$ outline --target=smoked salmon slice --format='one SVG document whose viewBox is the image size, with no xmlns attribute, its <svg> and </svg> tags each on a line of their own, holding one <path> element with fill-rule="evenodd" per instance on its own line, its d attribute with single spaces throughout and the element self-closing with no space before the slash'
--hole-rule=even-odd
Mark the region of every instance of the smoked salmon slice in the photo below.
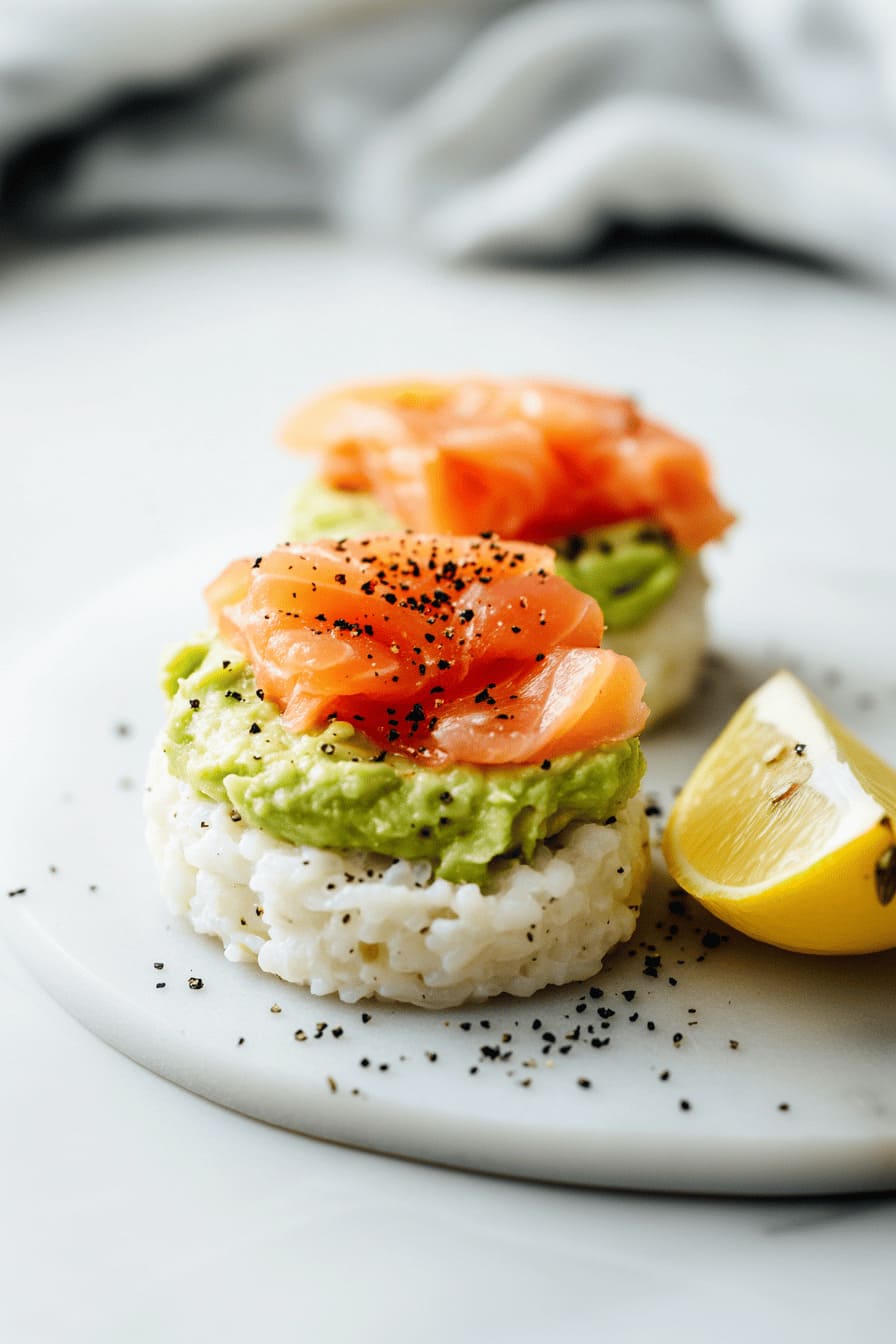
<svg viewBox="0 0 896 1344">
<path fill-rule="evenodd" d="M 722 535 L 734 518 L 716 497 L 709 464 L 699 446 L 644 416 L 631 398 L 540 380 L 470 378 L 458 380 L 425 380 L 350 386 L 324 394 L 297 410 L 283 429 L 286 446 L 321 454 L 323 481 L 337 489 L 371 492 L 406 526 L 416 531 L 464 534 L 492 530 L 503 536 L 543 542 L 634 518 L 649 520 L 671 533 L 682 548 L 691 552 Z"/>
<path fill-rule="evenodd" d="M 600 646 L 604 622 L 598 603 L 554 573 L 554 552 L 536 544 L 503 542 L 491 536 L 445 536 L 398 533 L 278 547 L 262 557 L 234 562 L 205 590 L 210 612 L 223 638 L 251 662 L 259 691 L 282 711 L 285 726 L 296 733 L 310 732 L 337 718 L 353 724 L 379 747 L 436 765 L 453 761 L 489 766 L 551 761 L 555 756 L 629 738 L 640 732 L 648 714 L 642 698 L 645 684 L 632 661 Z"/>
</svg>

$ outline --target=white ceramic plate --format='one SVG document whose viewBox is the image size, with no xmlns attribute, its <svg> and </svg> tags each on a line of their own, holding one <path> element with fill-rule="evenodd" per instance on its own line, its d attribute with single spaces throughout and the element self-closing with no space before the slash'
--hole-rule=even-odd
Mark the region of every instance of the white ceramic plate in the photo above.
<svg viewBox="0 0 896 1344">
<path fill-rule="evenodd" d="M 729 934 L 671 887 L 660 865 L 635 940 L 617 953 L 596 984 L 439 1014 L 323 1000 L 223 958 L 219 944 L 196 935 L 163 910 L 142 835 L 141 791 L 145 757 L 164 710 L 155 682 L 161 649 L 201 624 L 198 588 L 229 556 L 227 545 L 185 555 L 125 582 L 71 621 L 12 675 L 4 703 L 41 706 L 7 725 L 0 798 L 5 878 L 1 910 L 17 950 L 50 993 L 98 1036 L 152 1070 L 226 1106 L 298 1131 L 360 1146 L 475 1169 L 586 1184 L 697 1192 L 798 1193 L 880 1189 L 896 1186 L 896 955 L 824 960 L 785 954 Z M 896 758 L 896 636 L 873 628 L 853 601 L 855 577 L 798 569 L 767 573 L 756 556 L 723 558 L 725 600 L 716 613 L 716 648 L 696 707 L 649 741 L 648 789 L 665 813 L 674 788 L 742 696 L 780 663 L 794 667 L 885 755 Z M 889 585 L 863 578 L 865 600 L 890 604 Z"/>
</svg>

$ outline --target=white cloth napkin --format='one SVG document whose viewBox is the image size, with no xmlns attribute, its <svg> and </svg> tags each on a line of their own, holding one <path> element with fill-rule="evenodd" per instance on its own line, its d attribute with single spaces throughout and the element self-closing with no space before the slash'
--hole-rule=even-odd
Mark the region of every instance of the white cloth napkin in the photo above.
<svg viewBox="0 0 896 1344">
<path fill-rule="evenodd" d="M 896 281 L 896 1 L 887 0 L 427 0 L 0 0 L 0 161 L 7 160 L 5 207 L 24 221 L 68 225 L 125 216 L 177 217 L 201 213 L 314 215 L 356 230 L 406 240 L 447 256 L 508 255 L 560 257 L 591 247 L 610 223 L 708 223 Z M 37 138 L 74 130 L 64 149 L 22 151 Z"/>
</svg>

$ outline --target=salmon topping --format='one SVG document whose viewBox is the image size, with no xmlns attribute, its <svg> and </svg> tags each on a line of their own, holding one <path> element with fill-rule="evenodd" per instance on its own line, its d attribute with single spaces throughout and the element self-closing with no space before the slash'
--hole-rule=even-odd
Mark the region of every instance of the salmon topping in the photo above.
<svg viewBox="0 0 896 1344">
<path fill-rule="evenodd" d="M 281 546 L 261 557 L 232 562 L 205 592 L 221 636 L 251 662 L 259 690 L 282 711 L 284 725 L 296 734 L 316 730 L 335 718 L 350 723 L 380 747 L 434 764 L 456 762 L 486 765 L 531 763 L 635 736 L 645 724 L 644 683 L 632 661 L 600 647 L 604 623 L 599 604 L 553 572 L 554 552 L 537 545 L 501 542 L 493 537 L 430 536 L 405 533 Z"/>
<path fill-rule="evenodd" d="M 545 381 L 467 379 L 351 386 L 325 394 L 296 411 L 284 428 L 284 441 L 289 447 L 322 453 L 322 478 L 335 489 L 371 491 L 404 525 L 417 531 L 462 534 L 494 529 L 500 535 L 542 542 L 617 522 L 646 518 L 671 533 L 682 548 L 691 552 L 722 535 L 734 518 L 715 495 L 708 461 L 697 445 L 641 415 L 633 399 Z"/>
</svg>

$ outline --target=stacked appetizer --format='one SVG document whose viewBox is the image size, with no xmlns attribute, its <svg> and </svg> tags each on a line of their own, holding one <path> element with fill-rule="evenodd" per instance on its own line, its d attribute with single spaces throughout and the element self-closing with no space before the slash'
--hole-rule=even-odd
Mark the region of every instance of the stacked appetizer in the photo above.
<svg viewBox="0 0 896 1344">
<path fill-rule="evenodd" d="M 149 836 L 168 902 L 199 931 L 219 937 L 230 960 L 256 960 L 263 970 L 351 1002 L 371 995 L 432 1008 L 591 977 L 612 946 L 632 935 L 648 869 L 647 829 L 639 788 L 644 765 L 637 737 L 646 720 L 642 678 L 630 659 L 601 646 L 604 625 L 599 603 L 556 572 L 554 553 L 546 547 L 482 537 L 392 532 L 280 546 L 262 557 L 234 562 L 206 591 L 214 630 L 176 652 L 165 670 L 169 715 L 152 760 L 147 798 Z"/>
<path fill-rule="evenodd" d="M 706 639 L 704 578 L 698 556 L 703 545 L 721 536 L 733 519 L 715 495 L 708 461 L 697 446 L 642 415 L 632 399 L 545 381 L 472 379 L 371 384 L 333 391 L 298 409 L 284 429 L 287 445 L 319 455 L 320 478 L 295 494 L 288 522 L 290 540 L 401 528 L 461 535 L 492 530 L 504 537 L 549 544 L 558 552 L 556 571 L 601 604 L 613 648 L 634 658 L 646 678 L 653 723 L 682 704 L 693 690 Z"/>
</svg>

